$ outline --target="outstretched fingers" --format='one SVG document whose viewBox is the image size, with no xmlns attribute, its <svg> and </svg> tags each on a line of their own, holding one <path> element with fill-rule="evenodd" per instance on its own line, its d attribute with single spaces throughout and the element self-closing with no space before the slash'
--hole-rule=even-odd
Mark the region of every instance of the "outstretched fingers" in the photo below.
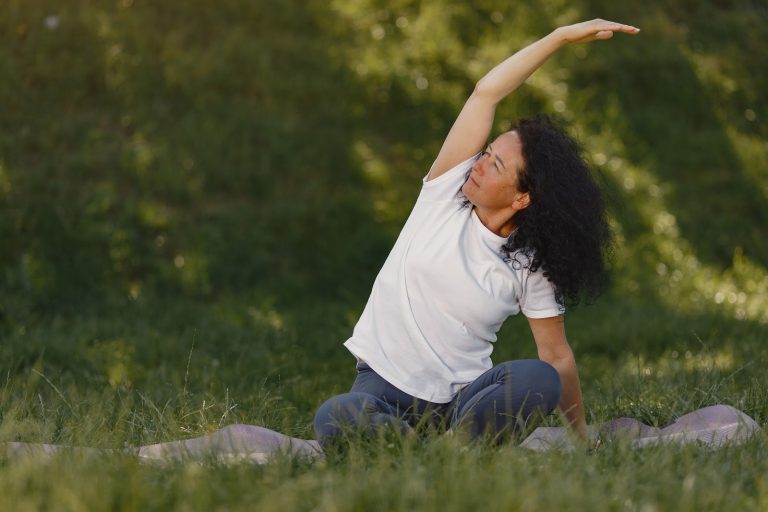
<svg viewBox="0 0 768 512">
<path fill-rule="evenodd" d="M 595 25 L 594 29 L 598 30 L 597 35 L 606 32 L 621 32 L 631 34 L 639 33 L 640 29 L 631 25 L 622 24 L 605 20 L 600 19 L 596 19 L 591 22 Z"/>
<path fill-rule="evenodd" d="M 614 32 L 620 32 L 630 34 L 635 34 L 639 33 L 640 29 L 631 25 L 623 24 L 601 19 L 592 20 L 564 27 L 558 29 L 566 41 L 579 43 L 592 41 L 598 39 L 608 39 L 612 38 Z"/>
</svg>

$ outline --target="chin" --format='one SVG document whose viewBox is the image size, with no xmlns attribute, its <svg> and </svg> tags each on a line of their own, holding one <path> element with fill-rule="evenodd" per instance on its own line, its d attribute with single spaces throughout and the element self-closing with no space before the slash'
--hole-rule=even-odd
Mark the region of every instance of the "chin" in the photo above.
<svg viewBox="0 0 768 512">
<path fill-rule="evenodd" d="M 471 196 L 471 191 L 469 194 L 467 193 L 468 185 L 469 181 L 462 186 L 462 187 L 461 191 L 468 202 L 469 201 L 474 207 L 474 202 Z"/>
</svg>

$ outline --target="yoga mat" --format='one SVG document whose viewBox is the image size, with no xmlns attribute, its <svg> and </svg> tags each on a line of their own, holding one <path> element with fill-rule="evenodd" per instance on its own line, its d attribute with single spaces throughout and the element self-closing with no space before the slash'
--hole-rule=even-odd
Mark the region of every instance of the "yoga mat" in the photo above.
<svg viewBox="0 0 768 512">
<path fill-rule="evenodd" d="M 623 417 L 589 427 L 589 433 L 592 438 L 605 442 L 621 439 L 629 441 L 632 447 L 652 446 L 662 444 L 688 444 L 695 443 L 716 448 L 728 444 L 740 444 L 762 429 L 751 417 L 739 410 L 727 405 L 714 405 L 697 410 L 682 416 L 670 425 L 660 428 L 647 425 L 635 419 Z M 545 451 L 555 449 L 573 449 L 574 445 L 570 434 L 565 427 L 539 427 L 521 443 L 521 447 L 537 451 Z"/>
<path fill-rule="evenodd" d="M 10 442 L 5 444 L 5 457 L 14 458 L 33 456 L 48 458 L 58 453 L 67 452 L 88 455 L 100 455 L 114 453 L 139 456 L 140 460 L 150 463 L 164 464 L 194 460 L 199 461 L 209 460 L 225 463 L 245 462 L 266 463 L 277 454 L 288 454 L 295 457 L 311 458 L 322 457 L 322 452 L 317 441 L 293 438 L 259 426 L 234 424 L 204 436 L 192 439 L 162 443 L 121 450 L 101 450 L 92 448 L 45 444 Z M 672 424 L 662 428 L 652 427 L 632 418 L 621 418 L 589 427 L 590 435 L 604 442 L 611 442 L 619 439 L 628 440 L 634 448 L 664 444 L 689 444 L 694 443 L 713 448 L 742 443 L 761 430 L 760 426 L 748 415 L 728 405 L 714 405 L 697 410 L 680 417 Z M 538 427 L 519 446 L 536 451 L 569 450 L 574 448 L 572 436 L 567 427 Z"/>
</svg>

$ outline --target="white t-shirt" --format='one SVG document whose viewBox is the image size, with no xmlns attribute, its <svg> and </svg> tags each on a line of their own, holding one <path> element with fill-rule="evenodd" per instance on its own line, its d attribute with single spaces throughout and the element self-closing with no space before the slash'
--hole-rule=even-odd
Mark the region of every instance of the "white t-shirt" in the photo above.
<svg viewBox="0 0 768 512">
<path fill-rule="evenodd" d="M 370 297 L 352 335 L 344 344 L 356 357 L 365 361 L 377 373 L 395 387 L 415 397 L 435 403 L 449 403 L 457 392 L 493 366 L 490 357 L 497 333 L 506 318 L 521 311 L 529 318 L 545 318 L 559 315 L 564 311 L 555 300 L 554 287 L 539 271 L 533 273 L 507 258 L 501 248 L 507 239 L 495 234 L 483 225 L 471 205 L 462 207 L 463 195 L 459 194 L 476 156 L 461 163 L 442 175 L 430 181 L 425 177 L 420 195 L 394 246 L 375 280 Z M 518 260 L 525 261 L 521 254 Z"/>
</svg>

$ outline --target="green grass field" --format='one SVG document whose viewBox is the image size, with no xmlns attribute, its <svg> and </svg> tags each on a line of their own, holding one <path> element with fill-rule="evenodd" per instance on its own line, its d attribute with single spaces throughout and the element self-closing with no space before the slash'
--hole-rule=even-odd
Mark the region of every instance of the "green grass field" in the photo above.
<svg viewBox="0 0 768 512">
<path fill-rule="evenodd" d="M 563 49 L 499 108 L 497 132 L 516 117 L 542 111 L 559 113 L 584 144 L 610 199 L 611 218 L 618 237 L 611 290 L 595 304 L 567 312 L 567 334 L 578 360 L 589 423 L 626 415 L 660 426 L 693 409 L 717 403 L 731 404 L 766 426 L 768 409 L 768 117 L 768 8 L 755 0 L 650 2 L 627 5 L 604 1 L 536 2 L 353 0 L 95 1 L 0 1 L 0 371 L 0 440 L 117 448 L 194 437 L 232 423 L 257 424 L 297 437 L 312 438 L 312 413 L 328 396 L 348 390 L 354 377 L 354 360 L 343 347 L 364 305 L 371 285 L 418 193 L 420 182 L 474 82 L 495 63 L 556 26 L 598 16 L 640 26 L 643 34 Z M 312 462 L 282 458 L 266 466 L 201 461 L 163 467 L 141 464 L 132 456 L 63 454 L 49 461 L 0 459 L 0 510 L 546 510 L 768 510 L 768 438 L 763 432 L 745 444 L 712 451 L 698 446 L 633 449 L 620 442 L 590 452 L 533 454 L 511 445 L 497 449 L 444 437 L 413 439 L 382 438 L 354 444 L 345 456 Z M 510 318 L 500 333 L 493 361 L 536 356 L 525 318 Z"/>
</svg>

